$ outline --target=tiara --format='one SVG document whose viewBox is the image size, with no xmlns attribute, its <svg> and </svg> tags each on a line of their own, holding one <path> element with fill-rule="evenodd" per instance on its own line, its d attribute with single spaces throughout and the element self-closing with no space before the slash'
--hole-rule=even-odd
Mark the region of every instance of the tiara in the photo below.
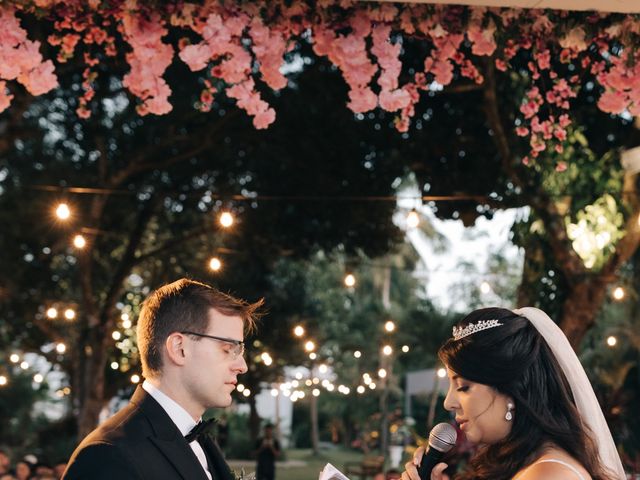
<svg viewBox="0 0 640 480">
<path fill-rule="evenodd" d="M 463 338 L 476 333 L 480 331 L 504 325 L 496 319 L 490 320 L 482 320 L 475 323 L 470 323 L 463 328 L 455 326 L 453 327 L 452 332 L 454 340 L 459 340 Z"/>
</svg>

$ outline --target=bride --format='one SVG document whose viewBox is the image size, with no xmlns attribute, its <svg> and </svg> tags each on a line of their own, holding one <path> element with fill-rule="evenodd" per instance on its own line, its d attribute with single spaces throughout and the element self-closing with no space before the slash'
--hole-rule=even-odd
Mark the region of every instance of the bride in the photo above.
<svg viewBox="0 0 640 480">
<path fill-rule="evenodd" d="M 450 384 L 444 405 L 455 417 L 468 440 L 481 446 L 462 474 L 456 476 L 456 480 L 478 479 L 551 480 L 625 480 L 625 474 L 609 430 L 588 378 L 565 336 L 553 321 L 541 310 L 529 307 L 513 311 L 500 308 L 487 308 L 474 311 L 453 328 L 453 337 L 440 348 L 439 355 L 447 368 Z M 417 470 L 424 450 L 420 447 L 402 475 L 402 480 L 420 480 Z M 441 462 L 432 471 L 430 480 L 449 480 L 443 472 L 447 465 Z"/>
</svg>

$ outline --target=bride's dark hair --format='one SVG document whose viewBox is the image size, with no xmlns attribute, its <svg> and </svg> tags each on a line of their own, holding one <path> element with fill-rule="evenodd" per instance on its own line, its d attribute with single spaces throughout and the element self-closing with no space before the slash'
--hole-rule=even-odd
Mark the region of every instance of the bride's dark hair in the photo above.
<svg viewBox="0 0 640 480">
<path fill-rule="evenodd" d="M 457 324 L 461 327 L 483 320 L 497 319 L 503 325 L 481 331 L 457 340 L 450 339 L 439 349 L 439 357 L 451 370 L 468 380 L 490 386 L 514 399 L 515 407 L 512 429 L 508 436 L 497 443 L 481 447 L 471 460 L 466 470 L 457 479 L 510 479 L 521 469 L 534 461 L 545 446 L 552 444 L 564 450 L 582 464 L 594 480 L 611 480 L 613 476 L 607 473 L 599 461 L 598 450 L 590 431 L 582 422 L 566 379 L 545 341 L 529 321 L 507 309 L 497 308 L 484 308 L 472 312 Z"/>
</svg>

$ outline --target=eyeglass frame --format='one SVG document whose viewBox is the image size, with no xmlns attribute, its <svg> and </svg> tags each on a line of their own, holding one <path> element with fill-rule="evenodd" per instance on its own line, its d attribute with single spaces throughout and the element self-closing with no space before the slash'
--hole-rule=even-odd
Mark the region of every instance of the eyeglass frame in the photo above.
<svg viewBox="0 0 640 480">
<path fill-rule="evenodd" d="M 230 351 L 234 359 L 240 357 L 244 356 L 245 349 L 245 345 L 244 341 L 237 340 L 229 338 L 216 336 L 189 331 L 182 331 L 179 333 L 184 334 L 193 335 L 198 337 L 205 338 L 213 339 L 225 343 L 232 344 L 234 347 L 232 351 Z"/>
</svg>

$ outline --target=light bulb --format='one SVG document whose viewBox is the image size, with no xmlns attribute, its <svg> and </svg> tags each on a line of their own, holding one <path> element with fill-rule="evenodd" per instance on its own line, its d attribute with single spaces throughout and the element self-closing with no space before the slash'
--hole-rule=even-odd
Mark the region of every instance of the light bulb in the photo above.
<svg viewBox="0 0 640 480">
<path fill-rule="evenodd" d="M 420 221 L 420 218 L 417 212 L 413 208 L 408 214 L 406 218 L 407 227 L 410 228 L 415 228 L 419 225 Z"/>
<path fill-rule="evenodd" d="M 59 203 L 55 211 L 57 217 L 62 220 L 66 220 L 70 218 L 71 212 L 68 205 L 65 203 Z"/>
<path fill-rule="evenodd" d="M 224 212 L 220 213 L 219 220 L 220 224 L 225 228 L 227 228 L 233 225 L 234 221 L 234 219 L 233 215 L 229 212 Z"/>
</svg>

